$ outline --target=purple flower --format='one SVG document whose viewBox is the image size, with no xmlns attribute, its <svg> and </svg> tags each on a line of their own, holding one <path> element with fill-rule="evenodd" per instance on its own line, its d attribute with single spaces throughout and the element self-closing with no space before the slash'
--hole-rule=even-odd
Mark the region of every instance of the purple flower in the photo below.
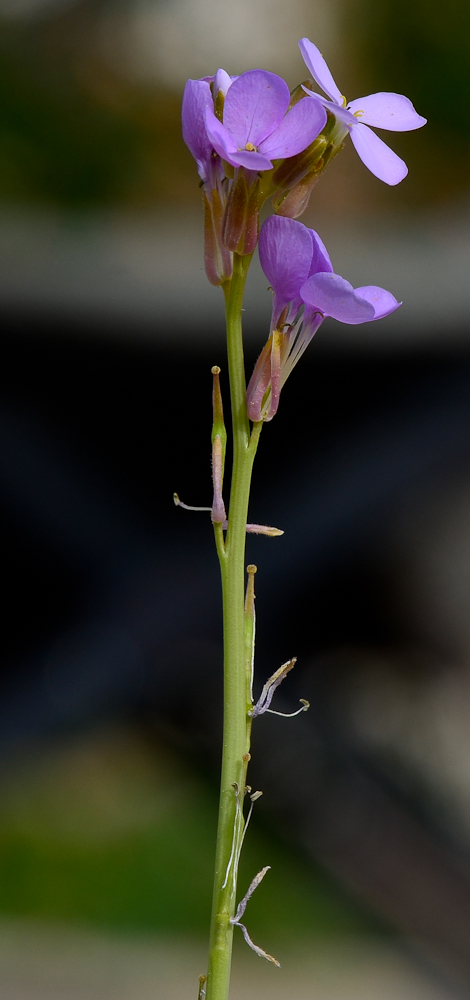
<svg viewBox="0 0 470 1000">
<path fill-rule="evenodd" d="M 223 107 L 223 121 L 218 120 L 211 104 L 206 104 L 204 116 L 206 134 L 211 146 L 221 157 L 235 167 L 241 167 L 258 172 L 272 169 L 274 160 L 290 157 L 305 150 L 320 133 L 326 122 L 326 112 L 318 104 L 312 109 L 312 102 L 304 99 L 299 101 L 289 110 L 290 94 L 286 83 L 278 75 L 262 70 L 250 70 L 232 81 L 227 90 Z"/>
<path fill-rule="evenodd" d="M 406 175 L 408 171 L 406 164 L 367 126 L 377 127 L 393 131 L 409 131 L 421 127 L 426 123 L 426 119 L 417 114 L 410 100 L 404 96 L 393 93 L 382 92 L 358 99 L 346 104 L 346 100 L 341 94 L 323 57 L 317 47 L 306 38 L 298 41 L 302 56 L 313 78 L 327 95 L 329 100 L 305 88 L 307 93 L 318 101 L 340 121 L 350 132 L 352 141 L 359 156 L 373 174 L 390 185 L 398 184 Z"/>
<path fill-rule="evenodd" d="M 289 375 L 324 319 L 328 317 L 353 325 L 385 317 L 397 309 L 400 304 L 391 293 L 377 286 L 363 286 L 354 290 L 351 284 L 334 272 L 327 251 L 318 235 L 298 222 L 285 217 L 271 216 L 262 227 L 259 240 L 259 251 L 262 268 L 272 287 L 274 295 L 270 337 L 257 362 L 247 390 L 247 409 L 249 418 L 254 421 L 271 420 L 277 411 L 281 389 Z"/>
<path fill-rule="evenodd" d="M 215 154 L 205 129 L 205 112 L 213 107 L 213 99 L 210 85 L 211 79 L 205 80 L 188 80 L 185 87 L 182 105 L 182 128 L 184 140 L 196 161 L 199 175 L 203 183 L 204 213 L 204 257 L 206 274 L 210 282 L 216 286 L 229 279 L 232 273 L 232 255 L 223 242 L 223 220 L 231 182 L 227 179 L 219 156 Z M 214 89 L 216 96 L 220 93 L 225 94 L 231 83 L 231 78 L 223 70 L 219 70 L 214 79 Z"/>
</svg>

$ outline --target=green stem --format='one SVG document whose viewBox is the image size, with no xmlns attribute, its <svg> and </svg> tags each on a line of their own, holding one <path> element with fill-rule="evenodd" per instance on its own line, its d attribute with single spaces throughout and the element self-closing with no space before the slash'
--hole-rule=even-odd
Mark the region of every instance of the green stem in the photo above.
<svg viewBox="0 0 470 1000">
<path fill-rule="evenodd" d="M 241 833 L 234 786 L 238 786 L 242 804 L 249 753 L 251 731 L 250 702 L 247 690 L 245 660 L 245 547 L 247 518 L 252 469 L 262 424 L 256 423 L 251 434 L 246 408 L 246 392 L 241 319 L 244 289 L 251 256 L 234 255 L 233 277 L 225 286 L 227 341 L 232 415 L 233 461 L 228 527 L 225 546 L 221 538 L 221 531 L 215 534 L 221 569 L 223 601 L 224 651 L 224 724 L 222 765 L 208 977 L 205 1000 L 227 1000 L 229 992 L 233 928 L 229 918 L 234 915 L 236 899 L 236 858 L 237 834 Z"/>
</svg>

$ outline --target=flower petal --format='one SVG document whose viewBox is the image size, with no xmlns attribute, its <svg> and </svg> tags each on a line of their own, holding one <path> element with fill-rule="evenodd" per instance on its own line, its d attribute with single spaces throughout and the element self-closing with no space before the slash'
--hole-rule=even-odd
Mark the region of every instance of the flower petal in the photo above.
<svg viewBox="0 0 470 1000">
<path fill-rule="evenodd" d="M 304 37 L 298 42 L 303 59 L 313 78 L 328 96 L 331 100 L 340 105 L 343 103 L 343 98 L 322 55 L 317 47 L 308 38 Z"/>
<path fill-rule="evenodd" d="M 311 264 L 309 271 L 309 276 L 319 272 L 333 272 L 333 267 L 329 255 L 323 242 L 314 230 L 309 230 L 313 241 L 313 254 Z"/>
<path fill-rule="evenodd" d="M 344 323 L 355 324 L 370 321 L 376 318 L 374 306 L 355 291 L 351 284 L 340 276 L 333 273 L 319 273 L 308 278 L 300 290 L 301 296 L 309 312 L 318 311 L 324 315 L 332 317 Z"/>
<path fill-rule="evenodd" d="M 212 151 L 212 144 L 206 132 L 205 121 L 205 113 L 207 109 L 212 111 L 213 103 L 209 84 L 205 81 L 189 79 L 186 84 L 183 96 L 182 107 L 182 125 L 183 139 L 197 162 L 199 174 L 203 181 L 207 179 Z"/>
<path fill-rule="evenodd" d="M 390 314 L 402 305 L 390 292 L 378 286 L 363 286 L 355 289 L 356 293 L 371 304 L 375 311 L 374 319 L 380 319 Z"/>
<path fill-rule="evenodd" d="M 326 112 L 319 101 L 315 102 L 304 97 L 288 111 L 279 126 L 264 140 L 259 145 L 259 151 L 273 159 L 277 159 L 289 157 L 301 152 L 309 146 L 319 134 L 326 123 Z"/>
<path fill-rule="evenodd" d="M 303 89 L 308 96 L 314 99 L 322 104 L 324 108 L 331 112 L 334 116 L 348 126 L 353 126 L 357 124 L 357 118 L 348 109 L 326 99 L 320 95 L 303 85 L 302 86 Z"/>
<path fill-rule="evenodd" d="M 273 215 L 266 220 L 261 229 L 259 240 L 259 255 L 262 268 L 272 287 L 275 295 L 273 307 L 273 320 L 274 326 L 286 305 L 299 298 L 299 291 L 309 274 L 313 253 L 313 238 L 311 232 L 304 225 L 289 218 Z"/>
<path fill-rule="evenodd" d="M 403 160 L 399 157 L 373 132 L 366 125 L 358 124 L 351 130 L 351 139 L 362 161 L 375 176 L 392 186 L 400 182 L 408 174 L 408 169 Z"/>
<path fill-rule="evenodd" d="M 269 158 L 255 151 L 238 150 L 236 153 L 231 154 L 230 162 L 234 165 L 242 166 L 249 170 L 257 172 L 261 171 L 272 170 L 273 164 Z"/>
<path fill-rule="evenodd" d="M 348 107 L 363 124 L 394 131 L 407 131 L 419 128 L 426 124 L 426 119 L 417 114 L 411 101 L 403 95 L 392 93 L 380 92 L 351 102 Z"/>
<path fill-rule="evenodd" d="M 220 91 L 225 97 L 235 78 L 231 78 L 225 70 L 219 68 L 216 73 L 213 79 L 213 93 L 215 98 Z"/>
<path fill-rule="evenodd" d="M 261 70 L 252 70 L 243 74 L 234 81 L 228 92 L 225 100 L 223 116 L 224 125 L 231 134 L 238 149 L 244 149 L 248 141 L 256 147 L 264 139 L 279 125 L 287 111 L 290 100 L 289 90 L 284 80 L 275 74 Z"/>
<path fill-rule="evenodd" d="M 211 146 L 222 158 L 227 160 L 234 165 L 239 165 L 231 160 L 232 154 L 237 154 L 237 148 L 229 132 L 214 114 L 211 102 L 211 107 L 206 108 L 204 122 L 206 132 Z"/>
<path fill-rule="evenodd" d="M 230 133 L 215 115 L 212 108 L 206 109 L 205 120 L 205 129 L 212 148 L 225 160 L 235 167 L 242 166 L 255 172 L 272 169 L 273 164 L 268 158 L 254 151 L 238 150 Z"/>
</svg>

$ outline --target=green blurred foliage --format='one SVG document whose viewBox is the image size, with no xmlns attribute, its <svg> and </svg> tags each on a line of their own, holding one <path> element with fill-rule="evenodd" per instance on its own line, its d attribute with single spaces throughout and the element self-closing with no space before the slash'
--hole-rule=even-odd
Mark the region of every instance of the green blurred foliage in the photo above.
<svg viewBox="0 0 470 1000">
<path fill-rule="evenodd" d="M 0 779 L 2 811 L 0 818 L 0 913 L 74 922 L 125 930 L 206 933 L 210 914 L 214 842 L 217 813 L 216 795 L 162 747 L 149 742 L 137 731 L 117 729 L 95 732 L 51 747 L 35 748 Z M 292 938 L 302 934 L 359 932 L 370 927 L 364 917 L 321 875 L 253 823 L 247 838 L 240 875 L 241 895 L 256 872 L 268 862 L 273 868 L 250 904 L 250 927 L 274 938 Z"/>
<path fill-rule="evenodd" d="M 84 3 L 42 23 L 0 22 L 0 199 L 75 207 L 102 205 L 137 205 L 195 198 L 195 190 L 192 161 L 182 141 L 180 125 L 180 96 L 151 87 L 139 86 L 121 77 L 103 62 L 95 43 L 96 9 Z"/>
<path fill-rule="evenodd" d="M 426 0 L 355 0 L 346 7 L 346 35 L 351 46 L 352 60 L 357 62 L 363 93 L 380 90 L 403 93 L 411 99 L 419 113 L 428 118 L 428 124 L 416 134 L 417 140 L 411 141 L 408 135 L 393 134 L 393 148 L 404 157 L 410 169 L 410 175 L 399 190 L 402 197 L 414 203 L 425 203 L 468 191 L 470 175 L 470 5 L 467 0 L 450 0 L 444 5 Z M 380 132 L 381 137 L 387 140 L 387 133 Z"/>
<path fill-rule="evenodd" d="M 129 79 L 112 60 L 106 60 L 98 40 L 103 12 L 126 7 L 129 0 L 76 0 L 75 4 L 38 21 L 0 21 L 0 200 L 47 204 L 65 207 L 114 206 L 134 208 L 172 203 L 198 204 L 197 176 L 191 158 L 182 141 L 180 130 L 180 95 Z M 347 67 L 331 67 L 341 86 L 353 83 L 349 97 L 384 89 L 405 93 L 429 122 L 418 134 L 394 133 L 389 142 L 411 167 L 408 179 L 398 187 L 394 203 L 405 202 L 410 208 L 456 196 L 467 190 L 470 167 L 470 6 L 466 0 L 449 0 L 444 11 L 437 4 L 418 0 L 355 0 L 340 9 Z M 387 196 L 368 176 L 368 191 L 373 201 Z"/>
</svg>

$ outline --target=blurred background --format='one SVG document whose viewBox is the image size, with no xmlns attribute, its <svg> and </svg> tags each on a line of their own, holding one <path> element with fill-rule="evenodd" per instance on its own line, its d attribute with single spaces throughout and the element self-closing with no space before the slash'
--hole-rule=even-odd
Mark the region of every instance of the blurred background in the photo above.
<svg viewBox="0 0 470 1000">
<path fill-rule="evenodd" d="M 392 190 L 367 173 L 350 144 L 322 176 L 303 221 L 320 231 L 337 270 L 355 284 L 381 283 L 405 303 L 396 315 L 355 329 L 326 322 L 285 388 L 277 418 L 263 430 L 250 517 L 285 529 L 282 539 L 249 538 L 248 559 L 258 564 L 257 688 L 286 659 L 297 654 L 298 664 L 278 694 L 277 708 L 292 711 L 299 697 L 309 698 L 312 710 L 292 721 L 265 715 L 256 722 L 250 783 L 261 790 L 242 859 L 241 890 L 266 863 L 273 868 L 247 910 L 252 938 L 281 959 L 282 971 L 263 964 L 237 941 L 233 997 L 435 1000 L 468 996 L 470 985 L 470 209 L 470 10 L 465 0 L 450 0 L 445 9 L 423 0 L 237 0 L 0 0 L 0 310 L 3 328 L 0 373 L 0 492 L 4 595 L 0 714 L 0 997 L 10 1000 L 175 1000 L 196 994 L 198 975 L 204 970 L 215 830 L 220 739 L 221 633 L 217 565 L 208 517 L 173 508 L 174 489 L 188 504 L 210 504 L 211 365 L 220 364 L 226 396 L 222 293 L 207 283 L 202 266 L 202 223 L 197 171 L 180 135 L 180 102 L 185 80 L 224 68 L 233 74 L 258 66 L 278 72 L 293 86 L 307 75 L 296 45 L 304 34 L 319 44 L 347 98 L 382 90 L 404 92 L 430 121 L 422 131 L 384 136 L 409 165 L 409 177 Z M 271 307 L 265 279 L 254 264 L 246 299 L 247 371 L 266 339 Z"/>
</svg>

